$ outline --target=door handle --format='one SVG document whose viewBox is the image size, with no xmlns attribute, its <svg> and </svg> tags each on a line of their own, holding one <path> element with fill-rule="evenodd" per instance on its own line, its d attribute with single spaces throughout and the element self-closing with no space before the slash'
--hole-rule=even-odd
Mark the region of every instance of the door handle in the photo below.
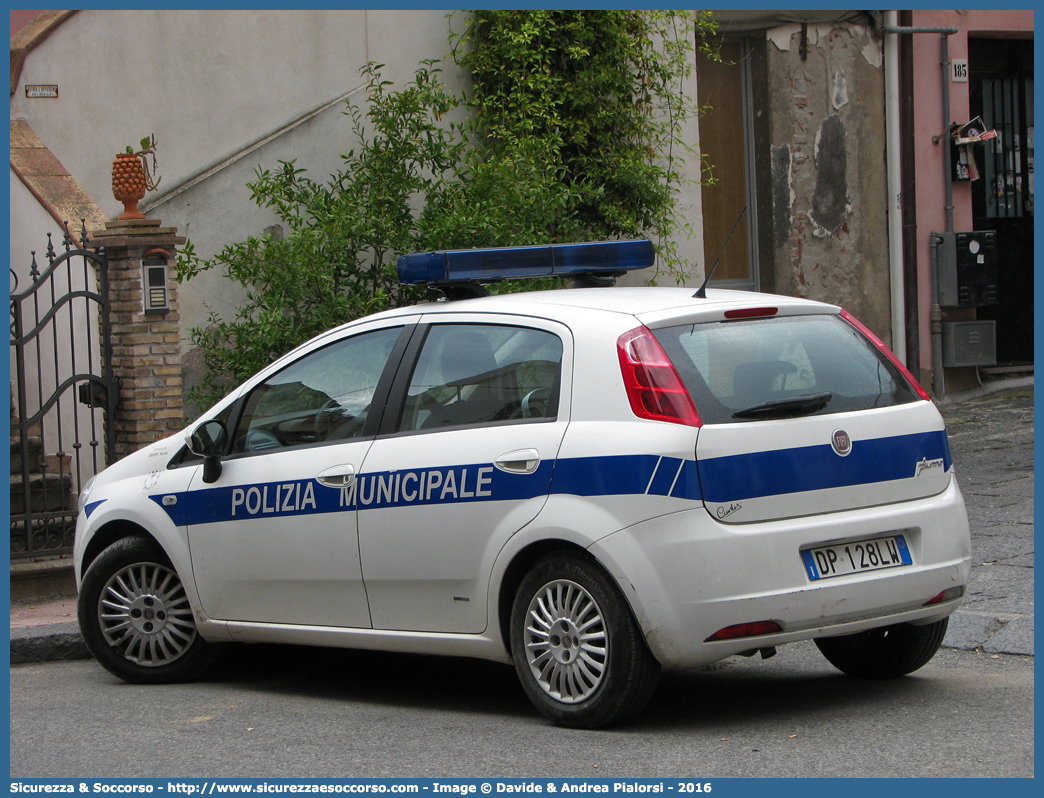
<svg viewBox="0 0 1044 798">
<path fill-rule="evenodd" d="M 329 487 L 336 488 L 348 487 L 355 481 L 355 474 L 354 467 L 348 463 L 327 468 L 317 476 L 317 480 L 322 484 Z"/>
<path fill-rule="evenodd" d="M 519 474 L 530 474 L 535 472 L 540 462 L 539 453 L 534 449 L 524 449 L 506 453 L 494 461 L 494 465 L 499 469 L 508 473 Z"/>
</svg>

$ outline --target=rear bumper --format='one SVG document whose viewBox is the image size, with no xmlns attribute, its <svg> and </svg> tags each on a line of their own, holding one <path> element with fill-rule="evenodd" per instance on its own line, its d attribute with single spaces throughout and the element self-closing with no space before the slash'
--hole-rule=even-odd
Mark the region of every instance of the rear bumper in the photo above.
<svg viewBox="0 0 1044 798">
<path fill-rule="evenodd" d="M 850 633 L 899 622 L 929 623 L 947 616 L 960 605 L 960 599 L 924 606 L 929 600 L 948 588 L 967 585 L 970 572 L 970 536 L 964 501 L 954 478 L 947 489 L 933 497 L 880 507 L 780 521 L 730 526 L 713 521 L 702 508 L 661 517 L 612 534 L 591 546 L 590 551 L 612 572 L 629 600 L 654 655 L 666 669 L 684 669 L 710 663 L 740 652 L 816 637 Z M 912 555 L 913 565 L 812 581 L 805 570 L 799 550 L 828 543 L 868 539 L 900 532 L 905 536 Z M 783 629 L 780 633 L 705 643 L 707 638 L 728 625 L 773 620 Z"/>
</svg>

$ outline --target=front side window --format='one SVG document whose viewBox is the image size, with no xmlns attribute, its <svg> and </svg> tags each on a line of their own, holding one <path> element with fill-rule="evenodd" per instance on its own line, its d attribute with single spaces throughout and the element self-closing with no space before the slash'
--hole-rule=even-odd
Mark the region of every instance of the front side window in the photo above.
<svg viewBox="0 0 1044 798">
<path fill-rule="evenodd" d="M 348 440 L 361 436 L 377 385 L 402 328 L 396 327 L 361 334 L 339 341 L 305 356 L 254 388 L 248 397 L 233 437 L 233 453 L 255 452 L 308 444 Z"/>
<path fill-rule="evenodd" d="M 411 379 L 399 428 L 400 432 L 505 422 L 555 418 L 557 414 L 558 384 L 563 348 L 558 336 L 542 330 L 510 326 L 467 324 L 434 325 L 428 333 Z"/>
<path fill-rule="evenodd" d="M 832 314 L 765 319 L 691 324 L 657 330 L 653 333 L 675 365 L 705 423 L 723 423 L 841 412 L 891 406 L 919 399 L 904 378 L 878 349 L 847 323 Z"/>
</svg>

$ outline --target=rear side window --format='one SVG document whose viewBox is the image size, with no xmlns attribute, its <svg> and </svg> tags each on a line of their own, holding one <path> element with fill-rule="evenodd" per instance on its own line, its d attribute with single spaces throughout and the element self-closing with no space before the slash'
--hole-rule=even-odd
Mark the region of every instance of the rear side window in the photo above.
<svg viewBox="0 0 1044 798">
<path fill-rule="evenodd" d="M 743 422 L 804 415 L 827 414 L 883 407 L 919 400 L 917 395 L 889 360 L 870 342 L 840 318 L 829 314 L 693 324 L 654 330 L 655 336 L 675 365 L 705 423 Z"/>
<path fill-rule="evenodd" d="M 399 431 L 414 431 L 532 420 L 550 420 L 557 416 L 558 384 L 563 348 L 558 336 L 542 330 L 510 326 L 470 324 L 433 325 L 426 338 L 409 385 Z"/>
</svg>

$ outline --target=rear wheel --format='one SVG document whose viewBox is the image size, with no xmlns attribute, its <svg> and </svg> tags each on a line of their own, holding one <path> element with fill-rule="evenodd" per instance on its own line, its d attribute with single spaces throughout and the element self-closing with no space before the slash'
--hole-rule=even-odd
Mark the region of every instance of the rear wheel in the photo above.
<svg viewBox="0 0 1044 798">
<path fill-rule="evenodd" d="M 517 592 L 512 611 L 510 639 L 516 670 L 528 696 L 540 712 L 559 725 L 581 728 L 599 728 L 618 723 L 642 709 L 654 693 L 661 667 L 647 649 L 643 636 L 616 584 L 591 560 L 581 555 L 565 552 L 544 557 L 527 574 Z"/>
<path fill-rule="evenodd" d="M 87 648 L 106 669 L 123 680 L 134 683 L 163 683 L 187 681 L 199 675 L 212 661 L 216 649 L 198 634 L 183 584 L 167 558 L 155 543 L 141 536 L 132 536 L 113 543 L 98 556 L 84 574 L 78 600 L 78 619 Z"/>
<path fill-rule="evenodd" d="M 881 679 L 894 678 L 908 674 L 919 669 L 930 661 L 940 647 L 948 626 L 948 617 L 936 622 L 920 626 L 903 623 L 844 636 L 819 638 L 814 641 L 829 662 L 846 674 L 860 678 Z"/>
</svg>

